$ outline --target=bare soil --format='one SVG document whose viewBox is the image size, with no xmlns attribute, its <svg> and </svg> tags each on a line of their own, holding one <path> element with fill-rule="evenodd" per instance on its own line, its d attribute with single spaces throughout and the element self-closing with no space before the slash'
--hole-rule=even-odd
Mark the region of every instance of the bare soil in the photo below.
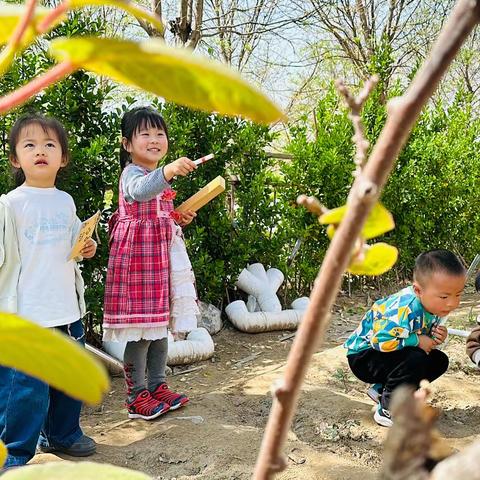
<svg viewBox="0 0 480 480">
<path fill-rule="evenodd" d="M 214 359 L 195 366 L 202 367 L 189 373 L 181 374 L 187 367 L 175 368 L 169 382 L 170 388 L 189 394 L 191 401 L 185 408 L 167 414 L 154 421 L 128 420 L 124 406 L 123 380 L 117 377 L 112 380 L 111 390 L 100 407 L 85 408 L 82 420 L 85 432 L 98 442 L 98 452 L 90 459 L 97 462 L 106 462 L 144 472 L 156 479 L 183 480 L 189 479 L 230 480 L 251 478 L 271 403 L 270 387 L 282 374 L 293 339 L 282 339 L 290 332 L 275 332 L 253 335 L 241 333 L 227 326 L 214 338 L 216 346 Z M 346 299 L 335 310 L 324 344 L 319 347 L 312 361 L 285 450 L 288 457 L 288 469 L 276 478 L 283 480 L 304 479 L 332 480 L 374 478 L 381 464 L 383 443 L 387 430 L 375 424 L 372 418 L 373 403 L 365 394 L 366 386 L 355 379 L 349 371 L 341 343 L 356 326 L 367 306 L 365 299 Z M 461 449 L 480 436 L 480 373 L 465 354 L 464 339 L 451 336 L 445 348 L 450 357 L 450 368 L 446 375 L 433 384 L 435 392 L 432 403 L 443 411 L 438 424 L 439 430 L 453 450 Z M 451 326 L 468 329 L 474 326 L 480 298 L 472 294 L 464 298 L 462 306 L 451 319 Z M 52 454 L 40 454 L 31 463 L 62 460 Z"/>
</svg>

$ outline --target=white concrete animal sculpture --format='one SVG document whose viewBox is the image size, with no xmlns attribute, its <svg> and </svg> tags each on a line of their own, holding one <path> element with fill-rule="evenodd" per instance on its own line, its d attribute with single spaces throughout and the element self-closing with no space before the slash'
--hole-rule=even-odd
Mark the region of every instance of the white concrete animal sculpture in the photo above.
<svg viewBox="0 0 480 480">
<path fill-rule="evenodd" d="M 267 272 L 262 264 L 256 263 L 249 266 L 241 272 L 236 283 L 237 287 L 249 295 L 247 304 L 240 300 L 230 303 L 225 310 L 227 315 L 234 326 L 240 330 L 249 333 L 254 333 L 277 330 L 291 330 L 297 328 L 309 303 L 308 297 L 302 297 L 292 302 L 292 309 L 284 311 L 276 293 L 283 282 L 284 276 L 282 272 L 275 268 L 270 268 Z"/>
</svg>

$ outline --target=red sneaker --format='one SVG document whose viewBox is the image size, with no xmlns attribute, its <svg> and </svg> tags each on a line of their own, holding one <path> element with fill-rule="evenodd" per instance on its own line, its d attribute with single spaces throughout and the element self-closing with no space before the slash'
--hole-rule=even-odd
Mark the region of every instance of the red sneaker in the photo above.
<svg viewBox="0 0 480 480">
<path fill-rule="evenodd" d="M 135 399 L 130 403 L 126 403 L 129 418 L 140 418 L 146 420 L 153 420 L 169 410 L 170 406 L 166 403 L 162 401 L 156 400 L 148 390 L 144 389 L 138 393 Z"/>
<path fill-rule="evenodd" d="M 160 402 L 164 402 L 170 406 L 170 410 L 175 410 L 183 406 L 189 402 L 189 398 L 185 395 L 176 393 L 171 391 L 168 387 L 166 383 L 162 383 L 157 386 L 155 390 L 151 393 L 154 399 Z"/>
</svg>

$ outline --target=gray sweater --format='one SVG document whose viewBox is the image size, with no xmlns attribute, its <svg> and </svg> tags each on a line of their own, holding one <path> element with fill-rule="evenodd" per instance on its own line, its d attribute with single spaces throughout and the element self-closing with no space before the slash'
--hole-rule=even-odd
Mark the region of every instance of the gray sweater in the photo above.
<svg viewBox="0 0 480 480">
<path fill-rule="evenodd" d="M 121 177 L 121 186 L 124 198 L 128 203 L 149 201 L 165 190 L 171 188 L 170 184 L 165 178 L 163 171 L 163 167 L 158 168 L 145 175 L 146 169 L 134 164 L 130 164 L 125 167 Z"/>
</svg>

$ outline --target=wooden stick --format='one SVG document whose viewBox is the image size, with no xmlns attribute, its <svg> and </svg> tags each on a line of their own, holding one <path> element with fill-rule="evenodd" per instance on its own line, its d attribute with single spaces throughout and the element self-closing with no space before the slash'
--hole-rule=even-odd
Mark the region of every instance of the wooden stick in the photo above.
<svg viewBox="0 0 480 480">
<path fill-rule="evenodd" d="M 202 365 L 198 366 L 190 368 L 173 373 L 172 374 L 171 376 L 177 376 L 190 373 L 196 371 L 200 370 L 205 368 L 205 365 Z"/>
<path fill-rule="evenodd" d="M 214 154 L 212 153 L 198 159 L 194 161 L 194 164 L 197 165 L 197 166 L 206 162 L 209 160 L 214 158 Z"/>
<path fill-rule="evenodd" d="M 250 355 L 234 363 L 233 367 L 241 366 L 244 364 L 249 362 L 255 359 L 259 356 L 260 356 L 262 352 L 258 352 Z"/>
<path fill-rule="evenodd" d="M 218 176 L 195 194 L 188 199 L 184 202 L 178 207 L 176 209 L 177 212 L 185 212 L 189 210 L 195 211 L 195 212 L 221 193 L 225 190 L 225 182 L 224 177 Z"/>
<path fill-rule="evenodd" d="M 112 369 L 113 373 L 123 373 L 123 363 L 111 356 L 105 352 L 87 343 L 85 345 L 86 349 L 95 355 L 105 363 L 108 367 Z"/>
<path fill-rule="evenodd" d="M 405 143 L 421 110 L 435 90 L 464 41 L 480 18 L 480 0 L 459 0 L 425 63 L 419 71 L 405 95 L 389 102 L 387 110 L 387 121 L 366 165 L 361 174 L 357 176 L 349 196 L 347 213 L 331 243 L 312 290 L 311 300 L 295 338 L 288 359 L 284 378 L 273 390 L 273 404 L 253 476 L 253 480 L 263 480 L 273 478 L 274 474 L 285 469 L 287 462 L 280 452 L 288 433 L 297 404 L 301 385 L 313 353 L 323 338 L 329 319 L 331 309 L 340 287 L 342 275 L 348 265 L 352 249 L 371 210 L 378 198 L 394 165 L 396 157 Z"/>
<path fill-rule="evenodd" d="M 350 109 L 349 117 L 354 127 L 354 135 L 352 139 L 356 147 L 356 153 L 354 159 L 356 169 L 354 173 L 354 177 L 359 175 L 367 159 L 368 149 L 370 145 L 364 134 L 364 127 L 361 115 L 361 111 L 370 94 L 377 84 L 379 80 L 378 76 L 374 75 L 365 83 L 364 87 L 357 97 L 354 98 L 342 80 L 337 80 L 336 85 L 337 89 L 343 96 L 346 103 Z"/>
<path fill-rule="evenodd" d="M 297 332 L 289 334 L 288 334 L 284 336 L 279 339 L 279 342 L 282 342 L 290 339 L 295 337 L 296 333 Z"/>
</svg>

